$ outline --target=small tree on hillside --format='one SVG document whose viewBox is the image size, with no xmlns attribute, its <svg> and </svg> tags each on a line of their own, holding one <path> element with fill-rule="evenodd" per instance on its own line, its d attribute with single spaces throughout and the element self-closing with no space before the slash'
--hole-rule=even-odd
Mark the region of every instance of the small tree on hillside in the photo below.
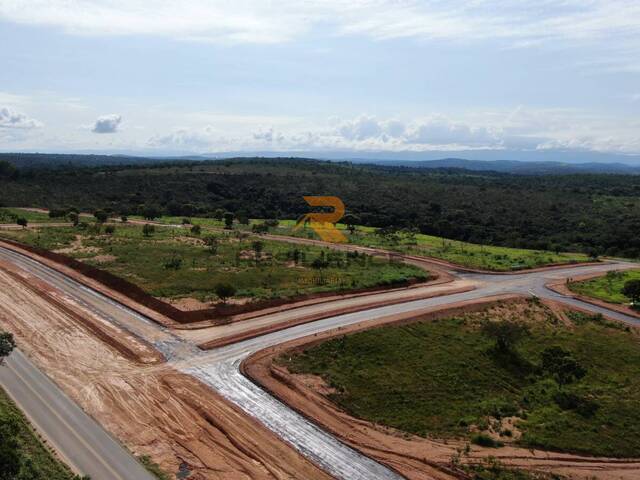
<svg viewBox="0 0 640 480">
<path fill-rule="evenodd" d="M 543 371 L 553 376 L 559 385 L 565 385 L 580 379 L 586 375 L 586 370 L 569 352 L 558 346 L 554 346 L 546 349 L 542 352 L 541 357 L 542 362 L 541 367 Z"/>
<path fill-rule="evenodd" d="M 201 230 L 202 230 L 200 225 L 193 225 L 190 230 L 192 234 L 197 236 L 201 234 Z"/>
<path fill-rule="evenodd" d="M 68 215 L 68 217 L 71 223 L 72 223 L 74 227 L 78 225 L 79 223 L 79 215 L 75 212 L 70 212 Z"/>
<path fill-rule="evenodd" d="M 0 332 L 0 366 L 4 360 L 13 350 L 16 346 L 16 344 L 12 334 L 9 332 Z"/>
<path fill-rule="evenodd" d="M 144 237 L 148 237 L 152 236 L 155 231 L 155 227 L 153 225 L 149 224 L 145 224 L 142 229 Z"/>
<path fill-rule="evenodd" d="M 640 279 L 627 280 L 624 285 L 622 290 L 622 294 L 631 299 L 631 303 L 635 305 L 640 301 Z"/>
<path fill-rule="evenodd" d="M 23 217 L 19 217 L 18 219 L 17 217 L 16 223 L 24 228 L 26 228 L 28 224 L 28 223 L 27 219 Z"/>
<path fill-rule="evenodd" d="M 486 336 L 495 340 L 496 344 L 495 346 L 498 351 L 502 353 L 512 352 L 516 344 L 530 332 L 526 325 L 520 323 L 504 321 L 486 321 L 482 327 L 482 331 Z"/>
<path fill-rule="evenodd" d="M 252 242 L 252 248 L 254 252 L 255 256 L 256 265 L 258 265 L 260 261 L 262 252 L 264 247 L 264 243 L 261 241 L 257 240 Z"/>
<path fill-rule="evenodd" d="M 101 223 L 105 223 L 108 219 L 108 214 L 105 212 L 101 210 L 98 210 L 94 212 L 94 218 L 95 216 L 97 222 Z"/>
<path fill-rule="evenodd" d="M 352 235 L 355 233 L 356 225 L 357 224 L 359 220 L 358 219 L 355 215 L 351 214 L 347 214 L 343 217 L 342 222 L 345 224 Z"/>
<path fill-rule="evenodd" d="M 225 212 L 224 215 L 225 228 L 230 229 L 233 227 L 234 214 L 230 212 Z"/>
<path fill-rule="evenodd" d="M 244 211 L 240 211 L 236 216 L 238 220 L 238 222 L 242 225 L 249 225 L 250 221 L 248 214 Z"/>
<path fill-rule="evenodd" d="M 160 216 L 160 212 L 158 208 L 154 206 L 150 205 L 148 205 L 143 208 L 142 213 L 144 218 L 148 220 L 152 220 L 159 217 Z"/>
<path fill-rule="evenodd" d="M 224 217 L 224 210 L 220 209 L 216 209 L 213 214 L 213 218 L 219 221 L 222 221 Z"/>
<path fill-rule="evenodd" d="M 218 238 L 212 235 L 208 235 L 210 236 L 206 236 L 203 240 L 205 244 L 209 249 L 209 250 L 213 255 L 217 254 L 217 252 L 219 244 Z"/>
<path fill-rule="evenodd" d="M 216 285 L 214 290 L 217 296 L 221 299 L 224 304 L 227 300 L 232 297 L 236 294 L 236 289 L 233 285 L 226 283 L 220 283 Z"/>
</svg>

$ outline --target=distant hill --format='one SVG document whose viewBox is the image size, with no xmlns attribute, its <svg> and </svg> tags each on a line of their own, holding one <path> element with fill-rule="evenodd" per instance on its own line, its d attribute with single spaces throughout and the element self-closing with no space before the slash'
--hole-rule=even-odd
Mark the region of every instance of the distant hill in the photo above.
<svg viewBox="0 0 640 480">
<path fill-rule="evenodd" d="M 392 160 L 382 160 L 372 161 L 360 160 L 356 163 L 368 163 L 393 167 L 404 167 L 426 169 L 461 169 L 473 171 L 489 171 L 505 173 L 528 175 L 542 175 L 588 173 L 599 174 L 603 173 L 616 174 L 640 174 L 640 167 L 619 163 L 568 163 L 545 161 L 547 162 L 531 162 L 508 160 L 472 160 L 457 158 L 446 158 L 438 160 L 412 161 Z"/>
<path fill-rule="evenodd" d="M 640 167 L 621 163 L 590 162 L 584 163 L 571 163 L 547 161 L 483 160 L 472 160 L 460 158 L 448 158 L 432 160 L 400 160 L 366 159 L 357 159 L 329 160 L 335 162 L 344 161 L 361 165 L 367 164 L 380 166 L 418 169 L 465 170 L 479 172 L 492 172 L 525 175 L 547 175 L 587 173 L 592 174 L 623 174 L 636 175 L 640 174 Z M 278 159 L 269 156 L 235 155 L 224 156 L 216 155 L 152 156 L 81 154 L 14 153 L 0 153 L 0 160 L 8 161 L 20 169 L 69 165 L 88 166 L 135 165 L 172 162 L 198 162 L 244 158 L 249 159 L 267 158 Z M 311 160 L 301 156 L 291 157 L 284 155 L 280 159 L 293 160 Z"/>
</svg>

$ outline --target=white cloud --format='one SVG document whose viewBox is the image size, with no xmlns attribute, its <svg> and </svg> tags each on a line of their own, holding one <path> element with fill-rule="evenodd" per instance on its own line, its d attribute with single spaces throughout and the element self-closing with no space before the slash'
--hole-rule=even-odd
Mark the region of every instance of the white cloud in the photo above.
<svg viewBox="0 0 640 480">
<path fill-rule="evenodd" d="M 38 128 L 43 126 L 42 122 L 35 119 L 31 118 L 24 114 L 7 107 L 2 107 L 0 110 L 0 128 L 15 129 L 31 129 Z"/>
<path fill-rule="evenodd" d="M 453 0 L 445 2 L 438 0 L 363 0 L 348 2 L 340 0 L 281 0 L 273 3 L 260 0 L 185 0 L 178 2 L 163 0 L 3 0 L 0 4 L 0 18 L 19 23 L 56 26 L 77 34 L 119 35 L 128 34 L 159 35 L 173 38 L 232 43 L 269 43 L 290 41 L 306 33 L 322 31 L 326 35 L 363 35 L 378 39 L 409 37 L 458 41 L 490 39 L 506 39 L 511 46 L 524 47 L 536 46 L 543 42 L 561 43 L 606 40 L 609 46 L 631 47 L 636 55 L 640 38 L 640 3 L 635 0 L 565 0 L 561 2 L 524 0 Z"/>
<path fill-rule="evenodd" d="M 110 114 L 98 117 L 96 121 L 92 130 L 95 133 L 102 134 L 113 133 L 117 132 L 118 128 L 122 121 L 122 116 L 115 114 Z"/>
<path fill-rule="evenodd" d="M 154 136 L 147 141 L 149 147 L 160 147 L 180 150 L 203 151 L 214 144 L 215 140 L 213 127 L 207 126 L 201 129 L 193 130 L 186 128 L 178 128 L 166 135 L 160 135 Z"/>
</svg>

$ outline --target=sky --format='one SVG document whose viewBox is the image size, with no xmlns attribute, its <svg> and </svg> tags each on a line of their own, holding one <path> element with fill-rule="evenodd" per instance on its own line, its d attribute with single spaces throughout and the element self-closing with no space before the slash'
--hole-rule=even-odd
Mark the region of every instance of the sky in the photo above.
<svg viewBox="0 0 640 480">
<path fill-rule="evenodd" d="M 0 151 L 93 152 L 171 155 L 237 152 L 322 152 L 356 158 L 375 153 L 379 157 L 456 156 L 503 159 L 615 157 L 640 163 L 640 75 L 640 2 L 636 0 L 349 0 L 230 0 L 0 0 Z"/>
</svg>

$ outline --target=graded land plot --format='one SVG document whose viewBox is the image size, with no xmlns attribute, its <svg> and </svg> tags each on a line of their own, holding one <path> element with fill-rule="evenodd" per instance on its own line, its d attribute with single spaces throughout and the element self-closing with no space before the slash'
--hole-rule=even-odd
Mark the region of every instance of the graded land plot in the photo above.
<svg viewBox="0 0 640 480">
<path fill-rule="evenodd" d="M 342 252 L 314 246 L 297 246 L 289 243 L 257 239 L 240 232 L 202 232 L 197 235 L 183 228 L 158 227 L 152 232 L 144 233 L 145 226 L 121 224 L 93 225 L 78 228 L 66 227 L 2 232 L 5 237 L 67 255 L 110 272 L 139 286 L 152 295 L 160 298 L 177 299 L 191 298 L 201 302 L 217 301 L 216 287 L 222 284 L 232 286 L 235 291 L 230 297 L 255 300 L 289 297 L 326 292 L 337 292 L 405 284 L 429 279 L 429 273 L 417 267 L 353 252 Z"/>
<path fill-rule="evenodd" d="M 572 282 L 568 283 L 568 288 L 572 291 L 578 294 L 617 304 L 629 304 L 631 299 L 622 293 L 623 288 L 625 283 L 630 280 L 640 280 L 640 270 L 628 270 L 630 271 L 617 272 L 615 271 L 609 272 L 605 275 L 582 281 Z"/>
<path fill-rule="evenodd" d="M 637 330 L 602 318 L 572 311 L 557 313 L 538 301 L 523 300 L 503 303 L 478 312 L 462 314 L 453 317 L 377 328 L 336 338 L 301 350 L 285 353 L 276 362 L 294 374 L 311 375 L 318 379 L 318 391 L 354 417 L 427 438 L 465 440 L 487 447 L 516 446 L 607 457 L 640 457 L 640 411 L 636 408 L 640 401 L 640 344 Z M 506 345 L 500 346 L 499 338 L 507 338 Z"/>
<path fill-rule="evenodd" d="M 0 437 L 0 441 L 2 445 L 3 467 L 6 470 L 0 473 L 10 476 L 4 478 L 9 478 L 17 480 L 72 480 L 77 478 L 66 465 L 59 461 L 51 451 L 43 443 L 29 422 L 4 390 L 0 387 Z"/>
</svg>

